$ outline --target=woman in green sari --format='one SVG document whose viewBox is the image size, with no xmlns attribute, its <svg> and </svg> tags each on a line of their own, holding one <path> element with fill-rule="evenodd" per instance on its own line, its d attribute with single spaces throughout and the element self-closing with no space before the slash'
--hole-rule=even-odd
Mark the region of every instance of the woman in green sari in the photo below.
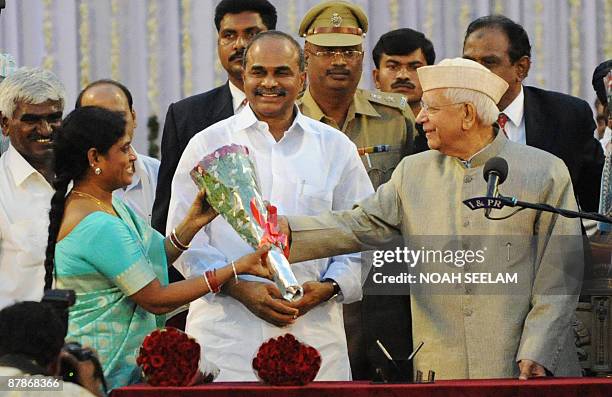
<svg viewBox="0 0 612 397">
<path fill-rule="evenodd" d="M 270 270 L 260 261 L 267 248 L 263 248 L 220 269 L 214 274 L 208 274 L 168 285 L 168 266 L 185 250 L 196 233 L 217 215 L 205 202 L 203 192 L 198 195 L 184 221 L 167 237 L 162 236 L 119 200 L 112 198 L 112 192 L 131 183 L 136 156 L 131 147 L 132 136 L 126 132 L 126 125 L 123 115 L 95 107 L 82 107 L 69 114 L 53 138 L 56 159 L 54 187 L 56 191 L 51 203 L 49 237 L 45 264 L 47 289 L 51 285 L 54 269 L 57 288 L 72 289 L 76 292 L 76 304 L 70 308 L 67 340 L 75 340 L 86 346 L 94 348 L 98 353 L 110 389 L 138 382 L 141 376 L 135 361 L 138 349 L 145 336 L 165 322 L 163 315 L 211 291 L 218 292 L 220 285 L 240 272 L 271 278 Z M 71 181 L 72 189 L 68 192 Z"/>
</svg>

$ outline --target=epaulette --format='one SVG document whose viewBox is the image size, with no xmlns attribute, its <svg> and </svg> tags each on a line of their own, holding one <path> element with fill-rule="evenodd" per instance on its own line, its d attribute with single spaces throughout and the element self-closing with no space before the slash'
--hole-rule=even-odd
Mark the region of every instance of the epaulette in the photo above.
<svg viewBox="0 0 612 397">
<path fill-rule="evenodd" d="M 363 92 L 368 94 L 367 98 L 369 101 L 388 106 L 397 108 L 403 111 L 408 105 L 407 100 L 405 96 L 400 94 L 375 91 L 363 90 Z"/>
<path fill-rule="evenodd" d="M 399 109 L 406 119 L 415 120 L 415 115 L 413 114 L 405 96 L 401 94 L 377 91 L 361 90 L 364 94 L 365 93 L 368 100 L 375 103 L 380 104 L 394 108 Z"/>
</svg>

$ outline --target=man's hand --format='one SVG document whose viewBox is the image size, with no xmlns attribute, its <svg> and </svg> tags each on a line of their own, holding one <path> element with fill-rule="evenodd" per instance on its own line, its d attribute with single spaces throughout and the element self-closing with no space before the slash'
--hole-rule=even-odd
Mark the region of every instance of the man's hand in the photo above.
<svg viewBox="0 0 612 397">
<path fill-rule="evenodd" d="M 533 377 L 542 377 L 546 376 L 546 371 L 544 367 L 536 362 L 531 360 L 524 359 L 518 362 L 520 372 L 519 379 L 522 380 L 526 380 Z"/>
<path fill-rule="evenodd" d="M 244 281 L 242 280 L 237 283 L 231 282 L 226 283 L 223 288 L 223 292 L 239 301 L 250 311 L 258 317 L 271 324 L 282 327 L 293 323 L 298 315 L 298 310 L 290 306 L 288 302 L 283 299 L 278 288 L 272 284 L 253 281 Z"/>
<path fill-rule="evenodd" d="M 321 303 L 326 301 L 332 297 L 334 289 L 332 284 L 328 282 L 311 281 L 303 284 L 303 288 L 304 294 L 302 298 L 297 301 L 286 303 L 290 306 L 299 309 L 299 316 L 302 316 Z"/>
</svg>

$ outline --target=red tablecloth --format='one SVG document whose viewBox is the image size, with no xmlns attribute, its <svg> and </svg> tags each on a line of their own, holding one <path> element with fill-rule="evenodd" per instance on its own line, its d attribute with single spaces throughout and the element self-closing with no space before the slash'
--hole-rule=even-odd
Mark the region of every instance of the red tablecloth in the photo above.
<svg viewBox="0 0 612 397">
<path fill-rule="evenodd" d="M 594 378 L 541 378 L 525 381 L 506 379 L 437 381 L 433 384 L 402 384 L 380 385 L 367 382 L 315 382 L 303 387 L 272 387 L 252 382 L 236 383 L 216 383 L 203 386 L 184 388 L 156 388 L 143 385 L 135 385 L 114 390 L 110 397 L 158 397 L 191 396 L 230 397 L 239 396 L 268 397 L 368 397 L 372 396 L 383 397 L 411 396 L 420 397 L 468 397 L 524 397 L 528 396 L 541 397 L 612 397 L 612 379 Z"/>
</svg>

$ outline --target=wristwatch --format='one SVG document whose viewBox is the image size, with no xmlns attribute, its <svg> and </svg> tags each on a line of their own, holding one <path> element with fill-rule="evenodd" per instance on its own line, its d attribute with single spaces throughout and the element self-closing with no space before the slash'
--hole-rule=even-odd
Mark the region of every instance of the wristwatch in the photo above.
<svg viewBox="0 0 612 397">
<path fill-rule="evenodd" d="M 328 278 L 326 278 L 321 280 L 322 283 L 331 283 L 331 284 L 333 288 L 333 293 L 331 297 L 327 300 L 330 300 L 338 296 L 341 292 L 341 290 L 339 285 L 335 280 Z"/>
</svg>

